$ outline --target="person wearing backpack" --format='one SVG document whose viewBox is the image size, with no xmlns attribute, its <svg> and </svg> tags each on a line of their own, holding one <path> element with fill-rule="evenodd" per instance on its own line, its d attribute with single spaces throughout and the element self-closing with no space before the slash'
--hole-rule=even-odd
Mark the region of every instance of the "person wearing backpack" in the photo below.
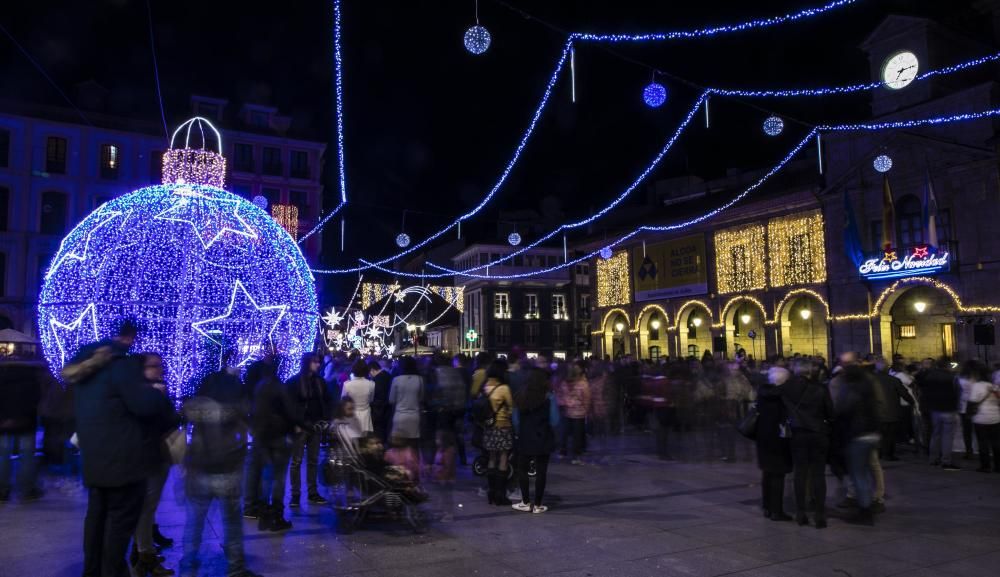
<svg viewBox="0 0 1000 577">
<path fill-rule="evenodd" d="M 513 446 L 513 433 L 511 416 L 513 403 L 510 387 L 503 382 L 507 369 L 507 363 L 501 359 L 492 363 L 487 371 L 486 378 L 482 391 L 482 395 L 474 407 L 474 416 L 479 426 L 483 427 L 483 447 L 488 453 L 487 479 L 488 483 L 488 500 L 490 504 L 505 506 L 511 504 L 505 493 L 509 452 Z"/>
</svg>

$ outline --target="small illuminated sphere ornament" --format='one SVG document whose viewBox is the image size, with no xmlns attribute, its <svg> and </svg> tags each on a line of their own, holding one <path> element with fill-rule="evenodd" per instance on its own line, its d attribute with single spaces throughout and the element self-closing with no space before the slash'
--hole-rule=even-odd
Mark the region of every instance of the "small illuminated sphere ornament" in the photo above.
<svg viewBox="0 0 1000 577">
<path fill-rule="evenodd" d="M 268 207 L 268 201 L 266 197 L 259 195 L 253 197 L 252 203 L 259 208 L 266 211 Z"/>
<path fill-rule="evenodd" d="M 516 246 L 520 245 L 522 240 L 521 236 L 516 232 L 512 232 L 508 237 L 508 243 L 512 246 Z"/>
<path fill-rule="evenodd" d="M 484 53 L 489 49 L 491 42 L 491 36 L 488 29 L 478 24 L 467 29 L 464 35 L 464 44 L 467 51 L 475 55 L 480 55 Z"/>
<path fill-rule="evenodd" d="M 404 233 L 400 233 L 395 240 L 398 247 L 404 248 L 410 245 L 411 240 L 408 234 Z"/>
<path fill-rule="evenodd" d="M 90 214 L 64 238 L 45 275 L 38 300 L 38 324 L 45 358 L 56 375 L 83 345 L 113 336 L 115 326 L 124 317 L 134 317 L 141 327 L 133 352 L 156 352 L 163 356 L 167 386 L 175 396 L 190 394 L 205 375 L 220 368 L 223 352 L 233 351 L 235 363 L 246 366 L 272 347 L 280 355 L 279 374 L 286 379 L 298 370 L 301 353 L 313 350 L 319 319 L 314 279 L 298 245 L 267 213 L 252 203 L 213 184 L 225 174 L 205 169 L 225 165 L 221 155 L 202 149 L 195 153 L 188 149 L 164 155 L 164 184 L 139 189 L 109 201 Z"/>
<path fill-rule="evenodd" d="M 892 169 L 893 163 L 891 157 L 885 154 L 881 154 L 873 160 L 873 166 L 876 171 L 880 173 L 886 173 Z"/>
<path fill-rule="evenodd" d="M 662 85 L 652 81 L 650 84 L 646 85 L 643 91 L 643 99 L 646 105 L 652 108 L 657 108 L 663 105 L 667 98 L 667 89 Z"/>
<path fill-rule="evenodd" d="M 613 255 L 613 250 L 609 247 L 603 247 L 599 253 L 600 257 L 606 260 L 611 259 Z"/>
<path fill-rule="evenodd" d="M 783 120 L 779 117 L 775 116 L 771 116 L 765 120 L 762 127 L 765 134 L 772 137 L 778 136 L 783 132 L 784 126 Z"/>
</svg>

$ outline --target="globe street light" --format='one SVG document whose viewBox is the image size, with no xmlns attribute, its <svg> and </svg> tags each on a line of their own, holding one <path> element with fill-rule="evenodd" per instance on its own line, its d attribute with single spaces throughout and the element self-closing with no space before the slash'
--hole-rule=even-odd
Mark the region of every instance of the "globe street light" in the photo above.
<svg viewBox="0 0 1000 577">
<path fill-rule="evenodd" d="M 749 324 L 751 320 L 751 315 L 747 313 L 743 313 L 740 318 L 742 323 L 745 324 Z"/>
<path fill-rule="evenodd" d="M 691 321 L 693 325 L 697 328 L 701 326 L 702 322 L 702 318 L 700 317 L 694 317 Z"/>
<path fill-rule="evenodd" d="M 659 329 L 661 325 L 660 321 L 657 317 L 651 321 L 650 325 L 653 330 L 659 330 Z"/>
<path fill-rule="evenodd" d="M 800 315 L 803 320 L 809 320 L 811 316 L 811 310 L 807 308 L 800 310 Z"/>
<path fill-rule="evenodd" d="M 927 307 L 927 303 L 923 301 L 916 301 L 913 305 L 915 310 L 919 313 L 924 313 Z"/>
<path fill-rule="evenodd" d="M 620 321 L 615 324 L 615 328 L 618 333 L 622 332 L 624 328 L 624 324 Z"/>
</svg>

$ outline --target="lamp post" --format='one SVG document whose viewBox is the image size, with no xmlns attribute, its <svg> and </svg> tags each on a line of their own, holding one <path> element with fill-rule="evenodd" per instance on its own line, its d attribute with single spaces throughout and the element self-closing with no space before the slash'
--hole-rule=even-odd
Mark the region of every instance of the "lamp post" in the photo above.
<svg viewBox="0 0 1000 577">
<path fill-rule="evenodd" d="M 411 335 L 411 339 L 413 343 L 414 357 L 416 357 L 418 353 L 418 341 L 417 343 L 418 336 L 418 332 L 419 326 L 412 324 L 408 324 L 406 328 Z"/>
</svg>

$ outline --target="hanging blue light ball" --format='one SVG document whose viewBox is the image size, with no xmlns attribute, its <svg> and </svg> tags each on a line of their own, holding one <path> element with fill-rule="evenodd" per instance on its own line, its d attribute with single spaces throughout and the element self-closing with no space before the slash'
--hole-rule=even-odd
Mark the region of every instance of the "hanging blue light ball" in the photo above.
<svg viewBox="0 0 1000 577">
<path fill-rule="evenodd" d="M 266 197 L 259 195 L 253 197 L 252 203 L 258 207 L 262 210 L 266 211 L 268 207 L 268 201 Z"/>
<path fill-rule="evenodd" d="M 613 250 L 609 247 L 605 247 L 600 250 L 600 257 L 606 260 L 610 259 L 613 255 Z"/>
<path fill-rule="evenodd" d="M 45 275 L 38 299 L 38 323 L 44 355 L 56 375 L 83 345 L 113 336 L 117 323 L 126 316 L 136 319 L 141 327 L 133 351 L 158 352 L 164 359 L 166 385 L 179 397 L 190 394 L 206 374 L 219 369 L 223 352 L 235 352 L 235 361 L 245 367 L 272 345 L 280 357 L 279 374 L 284 379 L 298 371 L 301 354 L 313 349 L 319 319 L 314 278 L 295 241 L 266 212 L 253 203 L 215 186 L 172 184 L 145 187 L 109 201 L 90 214 L 64 238 Z"/>
<path fill-rule="evenodd" d="M 893 164 L 891 157 L 885 154 L 881 154 L 875 158 L 873 162 L 873 166 L 876 171 L 880 173 L 886 173 L 892 168 Z"/>
<path fill-rule="evenodd" d="M 652 82 L 643 89 L 643 99 L 646 105 L 652 108 L 657 108 L 664 104 L 667 98 L 667 89 L 662 85 L 656 82 Z"/>
<path fill-rule="evenodd" d="M 763 128 L 764 133 L 773 137 L 780 135 L 783 131 L 784 127 L 784 121 L 779 117 L 775 116 L 771 116 L 764 121 Z"/>
<path fill-rule="evenodd" d="M 477 24 L 466 31 L 464 35 L 464 44 L 466 49 L 471 53 L 475 55 L 480 55 L 484 53 L 488 50 L 491 43 L 491 36 L 488 30 L 484 27 Z"/>
<path fill-rule="evenodd" d="M 404 248 L 410 245 L 411 240 L 408 234 L 404 233 L 400 233 L 396 238 L 396 243 L 399 248 Z"/>
<path fill-rule="evenodd" d="M 508 241 L 511 246 L 517 246 L 522 242 L 521 236 L 516 232 L 512 232 L 508 237 Z"/>
</svg>

